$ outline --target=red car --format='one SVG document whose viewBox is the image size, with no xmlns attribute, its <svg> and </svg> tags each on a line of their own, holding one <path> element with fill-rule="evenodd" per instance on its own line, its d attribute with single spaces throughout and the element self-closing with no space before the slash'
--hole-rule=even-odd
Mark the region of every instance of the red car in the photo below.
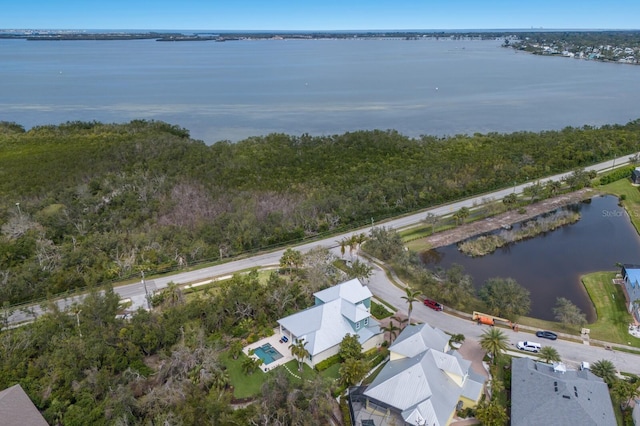
<svg viewBox="0 0 640 426">
<path fill-rule="evenodd" d="M 443 306 L 439 303 L 431 299 L 427 299 L 429 298 L 425 299 L 424 300 L 424 305 L 428 307 L 437 311 L 441 311 L 443 310 Z"/>
</svg>

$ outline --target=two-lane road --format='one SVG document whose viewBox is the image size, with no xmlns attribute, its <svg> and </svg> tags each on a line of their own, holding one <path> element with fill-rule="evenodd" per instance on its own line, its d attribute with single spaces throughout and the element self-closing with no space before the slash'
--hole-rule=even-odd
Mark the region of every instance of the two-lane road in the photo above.
<svg viewBox="0 0 640 426">
<path fill-rule="evenodd" d="M 273 265 L 278 265 L 285 249 L 281 249 L 270 252 L 260 254 L 205 268 L 178 273 L 168 276 L 149 278 L 145 281 L 116 287 L 115 290 L 123 299 L 144 300 L 145 295 L 164 288 L 171 282 L 179 284 L 195 283 L 245 270 Z M 418 223 L 426 217 L 427 213 L 431 213 L 437 216 L 445 216 L 453 213 L 463 207 L 472 208 L 481 204 L 488 199 L 498 200 L 512 193 L 521 193 L 525 187 L 530 186 L 533 182 L 526 182 L 522 184 L 448 204 L 405 216 L 374 224 L 378 226 L 384 226 L 390 229 L 400 229 L 412 226 Z M 298 251 L 305 252 L 317 246 L 333 248 L 338 245 L 337 241 L 347 238 L 356 233 L 368 232 L 368 227 L 323 239 L 295 246 Z M 27 314 L 21 309 L 15 310 L 9 318 L 9 323 L 14 324 L 30 320 L 33 315 L 40 315 L 42 311 L 39 305 L 32 305 L 27 308 L 33 314 Z M 588 170 L 602 171 L 628 163 L 629 157 L 625 156 L 585 168 Z M 62 309 L 81 300 L 83 295 L 56 301 Z M 551 180 L 560 181 L 572 173 L 567 172 L 534 181 L 542 183 Z"/>
</svg>

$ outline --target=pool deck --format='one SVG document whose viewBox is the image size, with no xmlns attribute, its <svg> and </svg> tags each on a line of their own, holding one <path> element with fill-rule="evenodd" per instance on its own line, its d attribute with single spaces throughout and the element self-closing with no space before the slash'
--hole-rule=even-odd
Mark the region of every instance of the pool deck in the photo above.
<svg viewBox="0 0 640 426">
<path fill-rule="evenodd" d="M 289 346 L 292 342 L 280 343 L 281 336 L 283 335 L 279 334 L 279 329 L 275 329 L 274 335 L 260 340 L 249 345 L 243 348 L 243 352 L 248 356 L 250 356 L 255 359 L 259 359 L 258 355 L 249 355 L 249 351 L 260 347 L 268 343 L 282 355 L 283 357 L 274 361 L 269 364 L 260 366 L 260 370 L 264 372 L 269 371 L 294 359 L 290 351 Z"/>
</svg>

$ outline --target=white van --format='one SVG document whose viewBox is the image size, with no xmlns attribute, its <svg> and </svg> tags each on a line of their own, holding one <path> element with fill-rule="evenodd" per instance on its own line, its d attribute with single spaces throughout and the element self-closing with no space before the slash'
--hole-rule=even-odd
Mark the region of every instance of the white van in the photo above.
<svg viewBox="0 0 640 426">
<path fill-rule="evenodd" d="M 541 347 L 542 346 L 538 343 L 529 341 L 521 341 L 517 343 L 516 347 L 520 350 L 532 352 L 537 353 L 540 351 Z"/>
</svg>

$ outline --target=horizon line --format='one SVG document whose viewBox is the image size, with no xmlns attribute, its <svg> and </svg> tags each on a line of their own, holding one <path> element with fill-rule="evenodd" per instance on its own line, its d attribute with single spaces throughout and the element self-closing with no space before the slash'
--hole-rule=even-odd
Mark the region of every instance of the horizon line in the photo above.
<svg viewBox="0 0 640 426">
<path fill-rule="evenodd" d="M 38 28 L 6 28 L 0 29 L 0 31 L 9 31 L 13 32 L 22 31 L 153 31 L 164 32 L 168 31 L 231 32 L 299 32 L 305 33 L 312 32 L 334 32 L 338 33 L 353 32 L 462 32 L 482 32 L 529 31 L 606 31 L 640 31 L 640 28 L 553 28 L 539 27 L 517 28 L 447 28 L 417 29 L 413 28 L 401 29 L 292 29 L 210 29 L 194 28 L 172 29 L 140 28 L 136 29 L 130 28 L 46 28 L 42 27 Z"/>
</svg>

